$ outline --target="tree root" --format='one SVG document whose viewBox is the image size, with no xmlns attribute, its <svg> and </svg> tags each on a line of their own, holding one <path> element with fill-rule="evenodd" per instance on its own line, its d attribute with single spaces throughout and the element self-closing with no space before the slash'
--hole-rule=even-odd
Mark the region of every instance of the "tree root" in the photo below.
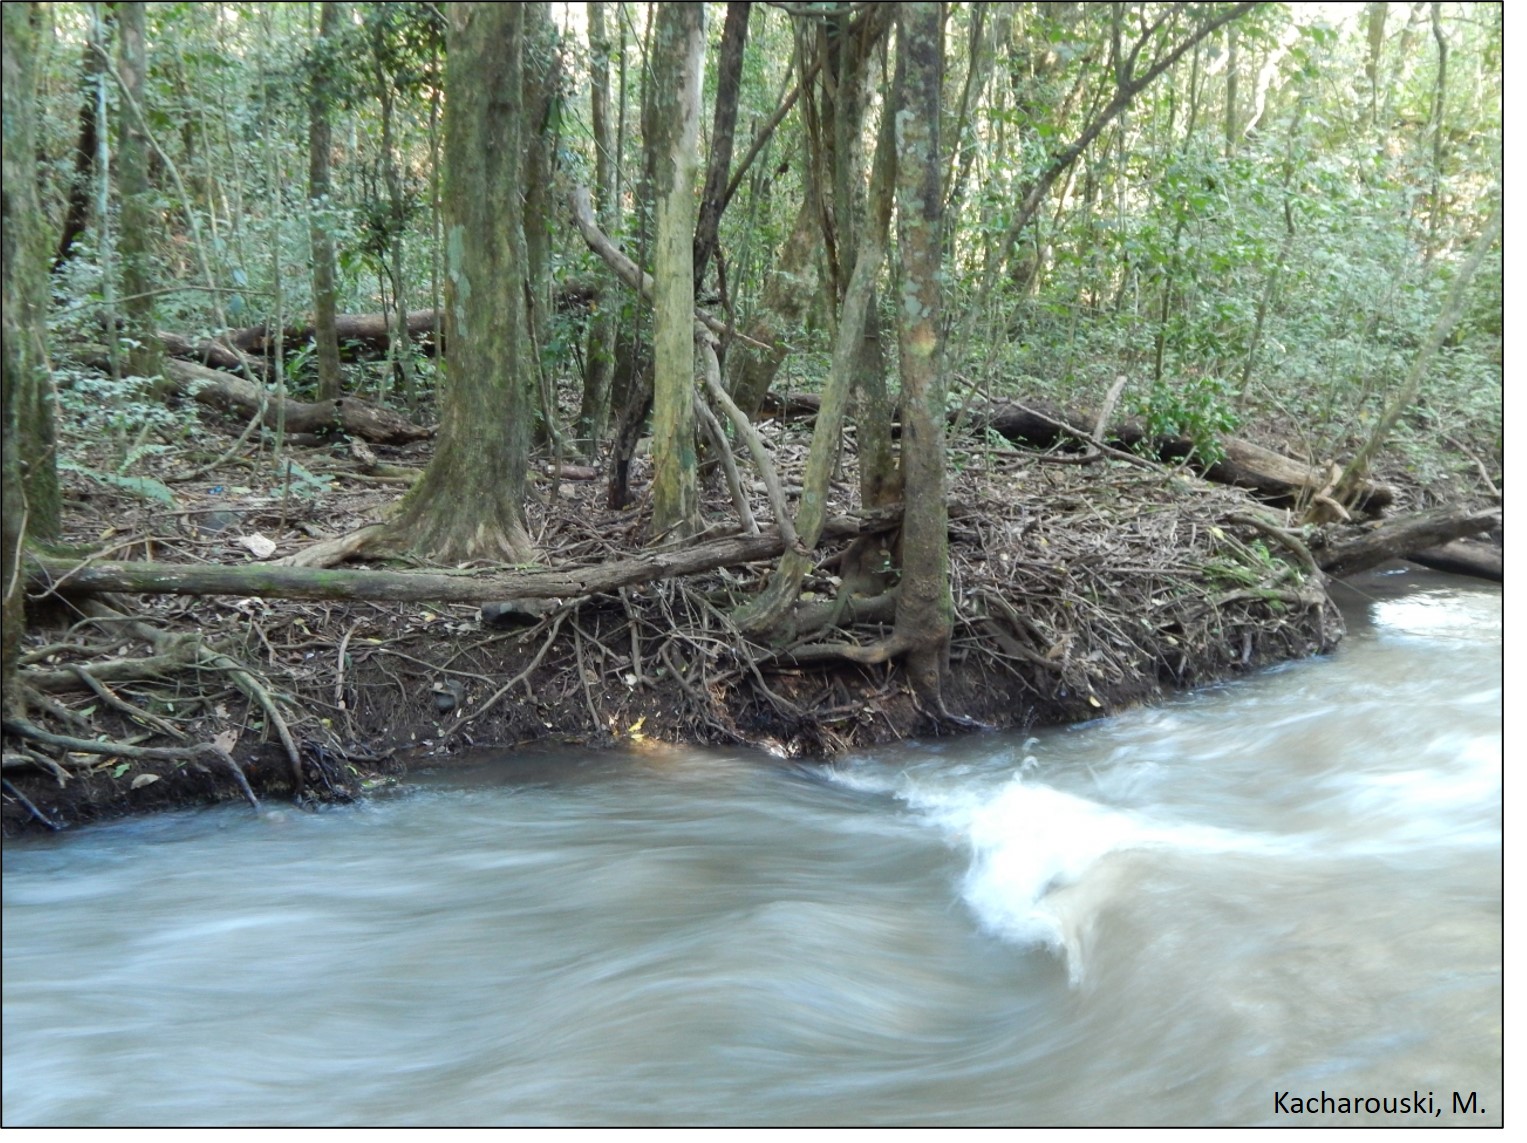
<svg viewBox="0 0 1527 1143">
<path fill-rule="evenodd" d="M 0 779 L 0 785 L 24 806 L 35 819 L 51 831 L 60 831 L 63 827 L 50 819 L 40 810 L 19 790 L 7 779 Z"/>
<path fill-rule="evenodd" d="M 3 725 L 5 730 L 22 738 L 76 753 L 122 757 L 153 761 L 194 761 L 209 757 L 223 764 L 232 774 L 236 783 L 246 799 L 258 814 L 260 805 L 241 767 L 225 749 L 212 743 L 183 747 L 146 747 L 117 742 L 106 742 L 52 734 L 22 719 L 5 719 Z"/>
</svg>

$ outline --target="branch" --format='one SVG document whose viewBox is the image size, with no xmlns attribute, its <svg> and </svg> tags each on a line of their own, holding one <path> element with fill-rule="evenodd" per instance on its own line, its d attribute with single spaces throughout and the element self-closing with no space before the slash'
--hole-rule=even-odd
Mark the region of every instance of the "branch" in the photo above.
<svg viewBox="0 0 1527 1143">
<path fill-rule="evenodd" d="M 622 281 L 650 302 L 653 296 L 654 282 L 651 276 L 643 271 L 628 257 L 600 230 L 594 216 L 590 192 L 586 187 L 578 186 L 573 189 L 571 200 L 574 223 L 590 249 L 604 260 Z M 707 329 L 721 337 L 733 337 L 763 351 L 768 351 L 771 347 L 739 333 L 706 311 L 696 307 L 695 316 Z"/>
</svg>

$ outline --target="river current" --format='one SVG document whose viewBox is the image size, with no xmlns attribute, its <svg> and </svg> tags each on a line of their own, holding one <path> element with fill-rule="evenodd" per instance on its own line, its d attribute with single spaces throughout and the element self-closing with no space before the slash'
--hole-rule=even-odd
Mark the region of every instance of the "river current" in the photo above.
<svg viewBox="0 0 1527 1143">
<path fill-rule="evenodd" d="M 358 805 L 318 813 L 220 806 L 6 844 L 3 889 L 4 1125 L 822 1124 L 1007 1125 L 1499 1124 L 1502 1120 L 1502 627 L 1500 590 L 1415 571 L 1361 577 L 1343 599 L 1351 633 L 1336 653 L 1079 727 L 903 744 L 816 769 L 748 753 L 656 748 L 646 752 L 488 755 Z"/>
</svg>

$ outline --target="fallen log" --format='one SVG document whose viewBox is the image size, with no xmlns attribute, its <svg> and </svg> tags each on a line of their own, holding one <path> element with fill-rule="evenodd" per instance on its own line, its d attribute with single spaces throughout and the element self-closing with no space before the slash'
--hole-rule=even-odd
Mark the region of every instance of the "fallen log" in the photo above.
<svg viewBox="0 0 1527 1143">
<path fill-rule="evenodd" d="M 1461 539 L 1442 545 L 1406 554 L 1404 558 L 1410 561 L 1435 570 L 1503 583 L 1503 549 L 1501 545 L 1489 540 Z"/>
<path fill-rule="evenodd" d="M 201 403 L 249 418 L 255 415 L 264 399 L 263 424 L 272 429 L 283 421 L 286 432 L 326 434 L 339 433 L 377 443 L 400 444 L 432 437 L 434 429 L 416 425 L 392 411 L 352 396 L 312 403 L 286 399 L 280 403 L 257 382 L 189 362 L 170 360 L 165 362 L 165 374 L 179 391 Z"/>
<path fill-rule="evenodd" d="M 391 344 L 392 320 L 390 315 L 379 314 L 341 315 L 336 318 L 337 339 L 342 347 L 348 342 L 362 344 L 376 351 L 385 352 Z M 253 356 L 269 356 L 275 349 L 275 335 L 267 323 L 226 333 L 217 340 Z M 406 316 L 409 339 L 422 341 L 427 352 L 435 352 L 438 311 L 432 309 L 410 310 Z M 282 342 L 287 351 L 311 341 L 316 337 L 314 324 L 288 327 L 282 331 Z"/>
<path fill-rule="evenodd" d="M 1313 467 L 1240 438 L 1221 437 L 1225 456 L 1211 467 L 1195 466 L 1202 476 L 1214 482 L 1249 489 L 1262 500 L 1283 506 L 1315 500 L 1331 487 L 1334 478 L 1330 469 Z M 1065 410 L 1041 401 L 1009 402 L 974 404 L 963 410 L 951 409 L 948 419 L 952 425 L 960 420 L 974 431 L 991 429 L 1011 442 L 1041 448 L 1086 444 L 1096 414 L 1088 409 Z M 1185 437 L 1151 437 L 1138 422 L 1126 422 L 1110 427 L 1101 444 L 1120 450 L 1138 451 L 1148 441 L 1147 452 L 1164 461 L 1188 459 L 1195 446 Z M 820 399 L 813 394 L 769 394 L 762 408 L 788 416 L 811 416 L 819 409 Z M 1364 481 L 1355 509 L 1365 515 L 1376 516 L 1393 504 L 1394 490 L 1385 485 Z"/>
<path fill-rule="evenodd" d="M 1499 508 L 1479 509 L 1450 507 L 1435 509 L 1369 525 L 1353 539 L 1336 532 L 1323 543 L 1311 544 L 1311 551 L 1322 571 L 1339 578 L 1354 574 L 1393 559 L 1409 558 L 1411 554 L 1485 532 L 1502 524 Z"/>
<path fill-rule="evenodd" d="M 719 568 L 778 558 L 786 546 L 776 530 L 756 534 L 729 536 L 673 550 L 644 552 L 626 559 L 586 567 L 541 569 L 519 572 L 413 572 L 319 569 L 258 563 L 240 566 L 182 565 L 148 561 L 94 562 L 29 555 L 26 576 L 32 590 L 64 595 L 111 593 L 233 596 L 306 600 L 480 603 L 521 599 L 573 599 L 667 578 L 697 574 Z M 893 528 L 900 518 L 899 505 L 831 519 L 824 525 L 823 538 L 849 537 Z"/>
</svg>

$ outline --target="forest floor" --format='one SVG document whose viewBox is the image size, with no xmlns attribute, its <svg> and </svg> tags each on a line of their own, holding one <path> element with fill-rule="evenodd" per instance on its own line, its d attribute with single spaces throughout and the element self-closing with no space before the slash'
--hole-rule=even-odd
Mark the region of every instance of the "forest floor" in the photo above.
<svg viewBox="0 0 1527 1143">
<path fill-rule="evenodd" d="M 32 596 L 22 662 L 34 723 L 63 736 L 120 743 L 123 750 L 89 755 L 67 745 L 7 740 L 3 821 L 5 835 L 240 797 L 345 801 L 414 767 L 441 764 L 466 747 L 562 743 L 615 748 L 659 741 L 740 745 L 792 757 L 823 758 L 894 739 L 952 731 L 920 708 L 896 666 L 797 662 L 791 648 L 744 639 L 729 615 L 764 584 L 774 560 L 668 579 L 498 617 L 473 605 L 299 602 L 210 596 L 107 597 L 88 604 L 65 593 Z M 950 453 L 950 552 L 956 616 L 946 703 L 950 711 L 993 729 L 1083 721 L 1336 646 L 1344 627 L 1318 572 L 1276 539 L 1288 515 L 1182 469 L 1099 457 L 1094 463 L 967 438 Z M 193 462 L 170 451 L 133 470 L 173 490 L 173 503 L 86 474 L 91 457 L 66 471 L 65 553 L 192 564 L 242 564 L 283 557 L 386 517 L 431 445 L 373 446 L 379 466 L 338 442 L 289 445 L 290 469 L 263 452 L 183 480 Z M 547 565 L 576 568 L 639 553 L 648 506 L 609 510 L 604 479 L 552 478 L 542 457 L 528 513 Z M 786 486 L 798 486 L 811 428 L 806 421 L 762 425 Z M 847 538 L 819 544 L 820 566 L 804 587 L 803 607 L 828 607 Z M 868 615 L 826 637 L 867 645 L 883 634 L 890 617 Z M 833 490 L 833 512 L 856 508 L 857 476 L 850 447 Z M 707 521 L 736 520 L 719 474 L 705 495 Z M 1414 504 L 1436 497 L 1401 474 L 1387 474 Z M 225 446 L 239 426 L 221 424 L 200 447 Z M 750 493 L 760 523 L 770 519 L 761 484 Z M 894 526 L 883 526 L 887 561 L 894 562 Z M 646 462 L 638 459 L 632 487 L 646 487 Z M 106 442 L 94 471 L 112 471 Z"/>
</svg>

